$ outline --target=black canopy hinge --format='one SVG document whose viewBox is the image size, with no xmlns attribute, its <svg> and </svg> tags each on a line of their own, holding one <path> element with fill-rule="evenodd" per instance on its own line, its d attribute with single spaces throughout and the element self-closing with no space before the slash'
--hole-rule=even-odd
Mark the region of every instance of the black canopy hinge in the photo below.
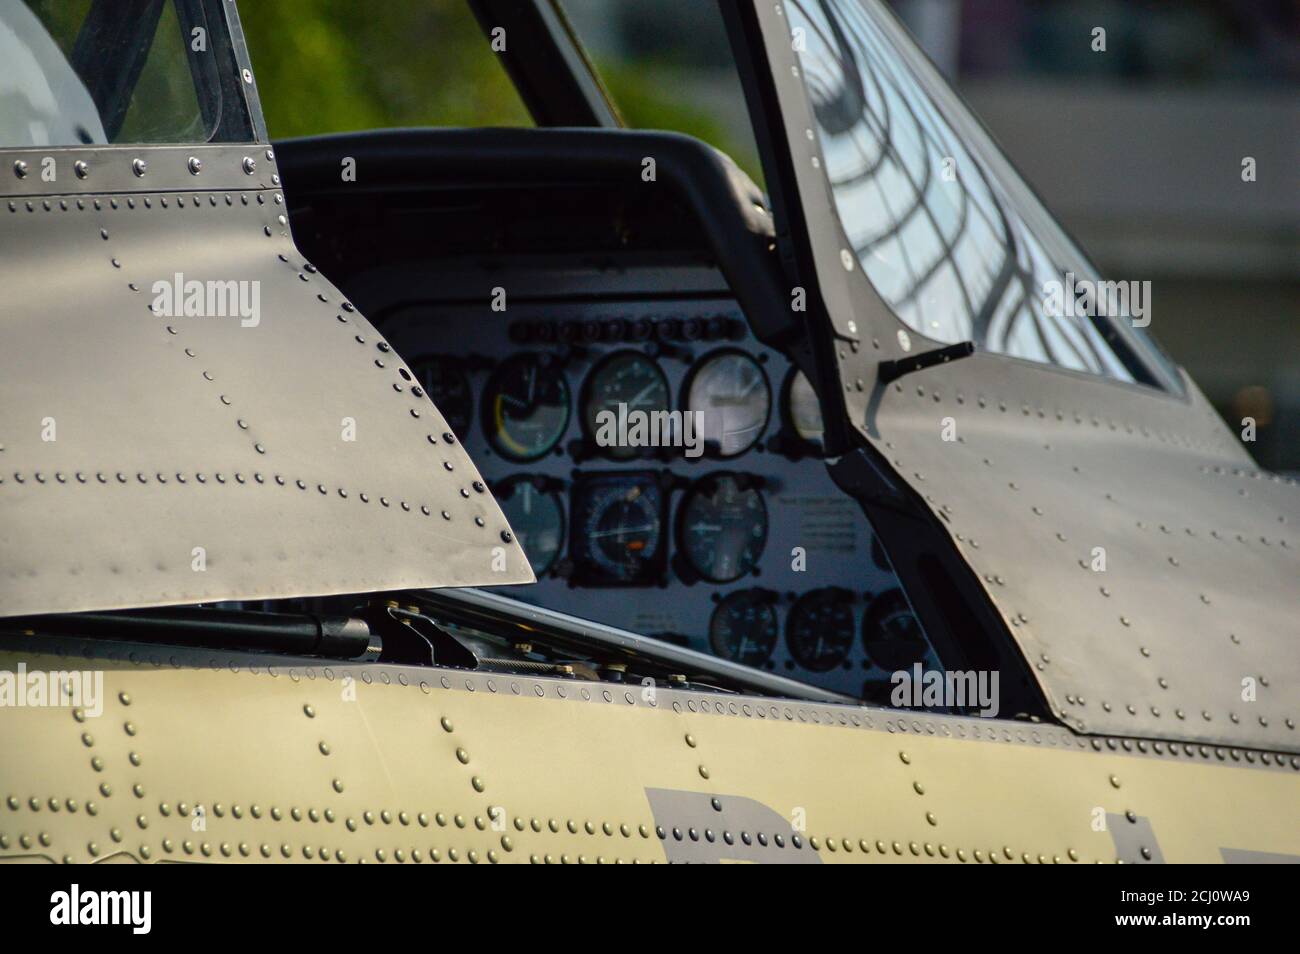
<svg viewBox="0 0 1300 954">
<path fill-rule="evenodd" d="M 878 380 L 882 384 L 887 384 L 907 374 L 937 365 L 967 357 L 976 351 L 973 341 L 966 341 L 904 358 L 880 363 Z"/>
</svg>

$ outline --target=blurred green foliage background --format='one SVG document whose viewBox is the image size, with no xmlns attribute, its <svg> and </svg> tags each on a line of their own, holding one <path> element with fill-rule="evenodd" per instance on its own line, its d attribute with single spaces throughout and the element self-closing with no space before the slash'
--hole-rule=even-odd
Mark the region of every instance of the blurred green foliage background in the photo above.
<svg viewBox="0 0 1300 954">
<path fill-rule="evenodd" d="M 258 81 L 258 88 L 271 136 L 278 138 L 339 131 L 422 125 L 528 125 L 532 122 L 464 0 L 389 0 L 383 3 L 359 3 L 354 0 L 295 0 L 291 2 L 240 3 L 240 15 Z"/>
<path fill-rule="evenodd" d="M 387 0 L 383 3 L 359 3 L 354 0 L 294 0 L 290 2 L 245 2 L 239 8 L 270 135 L 275 138 L 354 130 L 409 126 L 519 126 L 533 123 L 465 0 Z M 590 52 L 623 118 L 631 127 L 675 130 L 696 136 L 727 152 L 757 179 L 758 165 L 742 103 L 729 89 L 721 102 L 693 97 L 688 84 L 732 71 L 725 36 L 715 29 L 704 37 L 712 62 L 701 62 L 698 21 L 702 10 L 716 18 L 716 8 L 700 0 L 637 6 L 627 0 L 571 0 L 565 6 L 583 39 L 597 39 Z M 529 42 L 527 37 L 508 36 L 507 43 Z"/>
</svg>

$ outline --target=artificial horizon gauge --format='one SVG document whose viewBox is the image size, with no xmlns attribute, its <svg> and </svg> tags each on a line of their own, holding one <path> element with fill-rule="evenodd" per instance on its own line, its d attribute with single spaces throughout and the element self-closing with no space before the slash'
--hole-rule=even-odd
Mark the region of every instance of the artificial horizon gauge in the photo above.
<svg viewBox="0 0 1300 954">
<path fill-rule="evenodd" d="M 525 353 L 506 359 L 494 370 L 484 390 L 482 404 L 485 432 L 493 448 L 510 460 L 521 462 L 536 460 L 553 450 L 565 433 L 570 417 L 570 394 L 569 387 L 554 358 L 544 353 Z"/>
<path fill-rule="evenodd" d="M 680 546 L 693 570 L 706 580 L 717 583 L 733 582 L 753 570 L 761 557 L 768 533 L 768 518 L 763 496 L 752 480 L 742 475 L 723 473 L 702 477 L 688 492 L 679 509 L 678 532 Z"/>
<path fill-rule="evenodd" d="M 593 368 L 583 385 L 581 403 L 582 422 L 588 438 L 599 447 L 604 455 L 617 460 L 627 460 L 638 456 L 652 441 L 653 414 L 669 411 L 670 393 L 666 377 L 656 362 L 640 352 L 628 349 L 617 351 L 604 358 Z"/>
<path fill-rule="evenodd" d="M 473 396 L 469 380 L 457 359 L 441 355 L 426 355 L 412 362 L 412 369 L 415 377 L 457 438 L 463 442 L 471 426 L 473 413 Z"/>
<path fill-rule="evenodd" d="M 768 421 L 771 408 L 771 390 L 765 373 L 759 363 L 747 353 L 732 349 L 724 349 L 705 356 L 690 372 L 685 389 L 685 409 L 689 412 L 698 412 L 706 442 L 715 445 L 718 456 L 731 457 L 745 452 L 759 440 Z"/>
<path fill-rule="evenodd" d="M 542 479 L 526 476 L 520 476 L 509 480 L 496 491 L 498 503 L 526 556 L 535 575 L 541 577 L 553 567 L 561 551 L 564 539 L 564 515 L 563 504 L 558 493 L 544 488 Z"/>
<path fill-rule="evenodd" d="M 855 628 L 851 593 L 838 587 L 826 587 L 808 592 L 799 598 L 789 612 L 786 623 L 786 639 L 791 656 L 801 667 L 816 672 L 826 672 L 840 665 L 846 660 L 854 640 Z"/>
<path fill-rule="evenodd" d="M 716 655 L 748 666 L 760 666 L 771 657 L 778 638 L 778 621 L 771 594 L 759 589 L 751 589 L 732 593 L 719 602 L 712 615 L 709 625 L 709 637 L 711 648 Z"/>
<path fill-rule="evenodd" d="M 784 388 L 784 409 L 789 425 L 801 440 L 820 452 L 824 446 L 824 425 L 818 398 L 807 376 L 800 370 L 793 368 Z"/>
<path fill-rule="evenodd" d="M 924 661 L 929 649 L 919 623 L 901 590 L 890 589 L 872 601 L 864 617 L 862 631 L 863 645 L 868 655 L 878 666 L 888 671 L 907 670 L 916 663 Z"/>
<path fill-rule="evenodd" d="M 663 523 L 664 496 L 656 475 L 648 473 L 610 473 L 580 477 L 574 485 L 572 505 L 572 554 L 575 565 L 575 575 L 584 582 L 629 585 L 656 582 L 662 575 L 666 545 Z"/>
</svg>

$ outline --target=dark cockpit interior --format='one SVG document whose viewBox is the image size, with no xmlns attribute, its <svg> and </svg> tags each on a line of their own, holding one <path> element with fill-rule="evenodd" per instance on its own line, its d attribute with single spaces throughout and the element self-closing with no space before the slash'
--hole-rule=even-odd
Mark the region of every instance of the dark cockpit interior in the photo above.
<svg viewBox="0 0 1300 954">
<path fill-rule="evenodd" d="M 278 152 L 295 239 L 303 253 L 349 296 L 394 346 L 488 479 L 532 564 L 538 583 L 507 590 L 512 597 L 886 704 L 892 671 L 943 666 L 914 614 L 860 505 L 836 486 L 825 465 L 822 416 L 815 388 L 798 363 L 797 327 L 770 263 L 776 241 L 762 193 L 729 160 L 703 144 L 674 134 L 559 130 L 431 130 L 335 136 L 281 143 Z M 356 182 L 339 174 L 351 159 Z"/>
</svg>

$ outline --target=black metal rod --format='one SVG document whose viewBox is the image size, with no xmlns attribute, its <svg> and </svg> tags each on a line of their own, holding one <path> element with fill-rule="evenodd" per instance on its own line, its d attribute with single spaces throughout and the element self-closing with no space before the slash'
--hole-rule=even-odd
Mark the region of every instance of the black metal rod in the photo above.
<svg viewBox="0 0 1300 954">
<path fill-rule="evenodd" d="M 402 599 L 429 610 L 447 621 L 476 626 L 500 634 L 503 626 L 519 639 L 606 660 L 612 655 L 627 661 L 653 664 L 656 668 L 690 677 L 701 676 L 731 686 L 765 695 L 834 704 L 861 704 L 860 700 L 683 647 L 533 605 L 497 593 L 471 588 L 449 588 L 409 592 Z"/>
<path fill-rule="evenodd" d="M 250 651 L 349 658 L 360 656 L 371 644 L 370 626 L 362 620 L 343 616 L 270 613 L 199 607 L 179 607 L 163 609 L 116 612 L 61 614 L 0 620 L 0 628 L 10 631 L 30 630 L 39 634 L 78 636 Z"/>
</svg>

